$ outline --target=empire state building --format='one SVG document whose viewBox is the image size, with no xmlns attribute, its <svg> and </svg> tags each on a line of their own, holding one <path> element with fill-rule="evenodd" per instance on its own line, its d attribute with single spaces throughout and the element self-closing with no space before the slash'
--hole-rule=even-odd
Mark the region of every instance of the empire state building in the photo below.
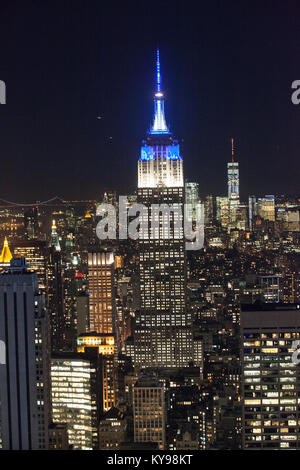
<svg viewBox="0 0 300 470">
<path fill-rule="evenodd" d="M 139 238 L 139 265 L 141 306 L 136 315 L 135 342 L 135 367 L 140 368 L 146 367 L 165 368 L 187 367 L 192 358 L 191 316 L 186 310 L 186 258 L 182 219 L 184 206 L 184 190 L 183 163 L 178 142 L 173 137 L 166 123 L 164 108 L 164 96 L 161 90 L 161 78 L 159 52 L 157 50 L 156 71 L 156 91 L 154 97 L 154 116 L 153 123 L 142 145 L 138 165 L 138 202 L 150 209 L 153 204 L 170 208 L 175 207 L 179 208 L 177 214 L 170 209 L 169 216 L 169 227 L 167 235 L 164 229 L 165 220 L 160 210 L 157 214 L 157 218 L 155 222 L 153 214 L 148 220 L 148 224 L 156 222 L 155 230 L 147 231 L 148 235 Z"/>
</svg>

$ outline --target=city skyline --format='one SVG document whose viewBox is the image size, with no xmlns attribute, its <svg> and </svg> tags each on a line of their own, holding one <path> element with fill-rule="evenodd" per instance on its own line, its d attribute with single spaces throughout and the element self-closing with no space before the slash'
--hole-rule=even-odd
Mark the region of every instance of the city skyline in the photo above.
<svg viewBox="0 0 300 470">
<path fill-rule="evenodd" d="M 286 9 L 277 2 L 260 6 L 255 2 L 248 11 L 230 4 L 227 8 L 214 4 L 183 10 L 176 1 L 169 12 L 168 1 L 160 6 L 159 19 L 150 11 L 135 10 L 132 3 L 126 11 L 115 12 L 92 1 L 87 12 L 82 2 L 78 2 L 67 23 L 54 16 L 58 3 L 50 11 L 47 4 L 39 11 L 30 4 L 27 10 L 17 2 L 19 15 L 13 7 L 6 6 L 0 40 L 10 37 L 0 62 L 0 78 L 5 81 L 7 89 L 7 104 L 0 107 L 0 152 L 5 164 L 5 172 L 0 177 L 1 195 L 4 199 L 20 202 L 48 199 L 56 195 L 69 199 L 96 199 L 105 189 L 115 189 L 124 194 L 130 194 L 134 189 L 136 157 L 145 122 L 150 124 L 153 57 L 158 43 L 161 51 L 169 121 L 178 138 L 185 156 L 185 178 L 199 183 L 201 195 L 211 193 L 218 195 L 226 195 L 226 167 L 231 155 L 231 137 L 235 138 L 236 157 L 240 164 L 241 199 L 246 201 L 249 194 L 293 194 L 297 192 L 299 135 L 296 131 L 299 108 L 291 102 L 291 83 L 299 77 L 297 30 L 298 19 L 296 2 L 290 2 Z M 15 28 L 22 32 L 24 41 L 21 58 L 18 41 L 11 36 Z M 146 35 L 153 19 L 156 28 L 151 38 Z M 140 24 L 133 20 L 140 12 Z M 23 20 L 30 26 L 30 30 L 24 29 Z M 34 41 L 35 35 L 40 37 L 39 45 Z M 176 27 L 182 34 L 176 39 Z M 283 161 L 285 179 L 281 178 Z M 269 176 L 267 182 L 263 176 L 267 171 Z M 104 39 L 108 41 L 105 49 L 102 43 Z M 43 170 L 46 161 L 47 176 Z M 62 16 L 66 7 L 62 6 Z"/>
<path fill-rule="evenodd" d="M 0 56 L 0 153 L 2 160 L 0 209 L 0 450 L 99 451 L 100 463 L 130 464 L 143 469 L 145 464 L 189 464 L 202 459 L 201 450 L 300 449 L 300 204 L 298 155 L 300 140 L 297 117 L 300 107 L 300 82 L 294 62 L 299 48 L 297 4 L 292 0 L 285 4 L 272 0 L 240 5 L 233 2 L 183 3 L 176 0 L 147 4 L 102 5 L 101 0 L 64 2 L 28 0 L 27 8 L 19 0 L 4 7 L 0 42 L 5 36 L 7 47 Z M 129 461 L 121 454 L 130 450 Z"/>
</svg>

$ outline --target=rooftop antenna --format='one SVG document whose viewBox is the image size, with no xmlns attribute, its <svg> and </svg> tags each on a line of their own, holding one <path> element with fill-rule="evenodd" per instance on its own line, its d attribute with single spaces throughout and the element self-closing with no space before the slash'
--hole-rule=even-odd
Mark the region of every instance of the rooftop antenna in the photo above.
<svg viewBox="0 0 300 470">
<path fill-rule="evenodd" d="M 159 92 L 161 91 L 161 83 L 160 66 L 160 59 L 159 50 L 157 47 L 157 52 L 156 69 L 157 87 L 156 91 Z"/>
<path fill-rule="evenodd" d="M 231 143 L 232 153 L 231 151 L 232 155 L 232 164 L 234 161 L 234 140 L 235 139 L 231 138 Z"/>
</svg>

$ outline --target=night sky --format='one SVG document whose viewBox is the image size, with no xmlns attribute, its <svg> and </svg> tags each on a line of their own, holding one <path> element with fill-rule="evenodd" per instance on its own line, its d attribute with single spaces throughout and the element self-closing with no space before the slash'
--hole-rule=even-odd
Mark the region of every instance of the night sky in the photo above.
<svg viewBox="0 0 300 470">
<path fill-rule="evenodd" d="M 236 139 L 236 154 L 240 164 L 240 179 L 242 200 L 250 194 L 299 194 L 300 107 L 291 103 L 291 82 L 300 78 L 300 1 L 278 1 L 154 1 L 150 2 L 77 0 L 65 1 L 2 0 L 0 10 L 0 79 L 7 83 L 7 105 L 0 105 L 0 198 L 20 202 L 48 199 L 56 195 L 69 199 L 88 198 L 98 199 L 105 189 L 115 189 L 124 194 L 132 194 L 137 184 L 137 163 L 141 143 L 152 120 L 154 83 L 155 49 L 159 45 L 161 57 L 162 88 L 166 97 L 166 117 L 174 136 L 181 141 L 185 178 L 199 182 L 201 194 L 226 195 L 226 165 L 231 153 L 230 136 Z"/>
</svg>

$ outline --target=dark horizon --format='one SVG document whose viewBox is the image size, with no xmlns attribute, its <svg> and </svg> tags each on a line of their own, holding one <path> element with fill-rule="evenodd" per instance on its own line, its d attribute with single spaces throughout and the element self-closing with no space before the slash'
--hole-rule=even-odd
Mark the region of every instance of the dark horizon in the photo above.
<svg viewBox="0 0 300 470">
<path fill-rule="evenodd" d="M 65 199 L 97 199 L 105 189 L 115 189 L 122 194 L 131 194 L 137 186 L 137 164 L 141 143 L 151 122 L 153 109 L 155 50 L 159 44 L 161 55 L 162 88 L 166 96 L 166 118 L 174 135 L 181 143 L 185 178 L 199 183 L 201 196 L 206 194 L 227 195 L 226 166 L 231 156 L 231 137 L 235 138 L 236 157 L 240 164 L 241 199 L 245 202 L 248 195 L 281 194 L 297 194 L 299 175 L 299 120 L 300 105 L 296 106 L 291 103 L 291 83 L 300 77 L 299 55 L 300 7 L 296 2 L 265 1 L 263 5 L 256 1 L 241 5 L 237 2 L 184 5 L 180 2 L 127 3 L 110 6 L 98 1 L 44 2 L 27 1 L 26 5 L 18 1 L 2 4 L 0 36 L 3 47 L 0 56 L 0 79 L 7 83 L 7 104 L 0 107 L 0 153 L 2 161 L 0 198 L 18 202 L 30 202 L 47 200 L 56 195 Z"/>
</svg>

